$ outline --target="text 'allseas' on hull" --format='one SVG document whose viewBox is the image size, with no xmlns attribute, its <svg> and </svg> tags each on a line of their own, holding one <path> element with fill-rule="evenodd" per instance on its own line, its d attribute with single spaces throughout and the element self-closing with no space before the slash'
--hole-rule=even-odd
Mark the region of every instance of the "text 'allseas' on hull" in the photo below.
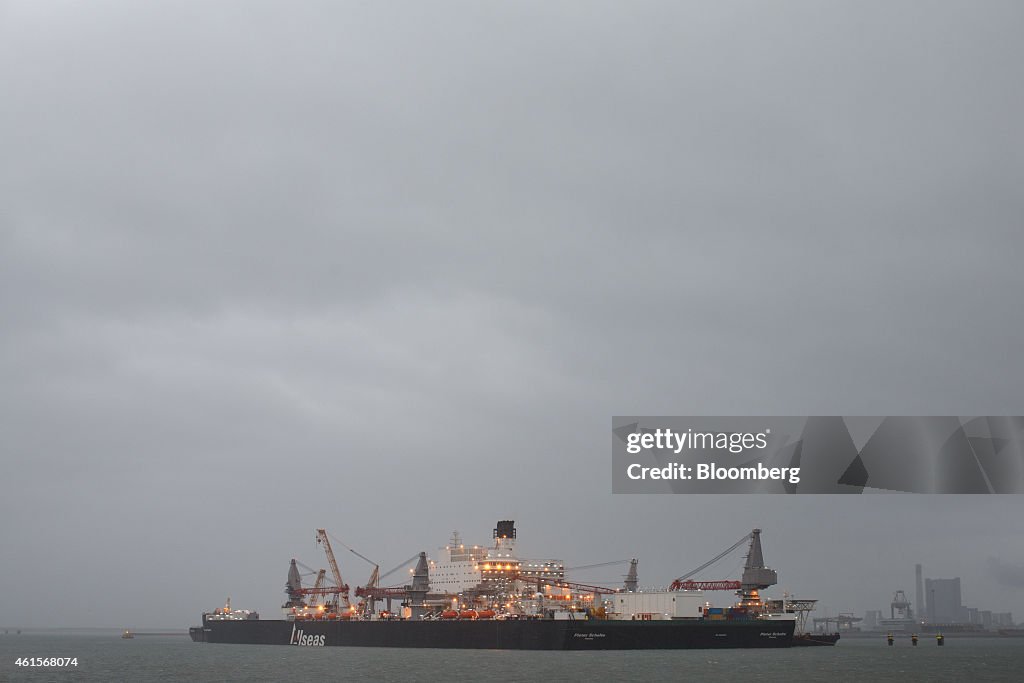
<svg viewBox="0 0 1024 683">
<path fill-rule="evenodd" d="M 418 621 L 353 621 L 297 622 L 280 620 L 214 621 L 190 629 L 191 638 L 196 642 L 239 644 L 272 644 L 315 647 L 335 646 L 422 648 L 557 650 L 695 649 L 700 648 L 769 648 L 790 647 L 795 623 L 791 620 L 741 620 L 712 622 L 701 620 L 627 621 L 597 620 L 510 620 L 433 622 Z"/>
</svg>

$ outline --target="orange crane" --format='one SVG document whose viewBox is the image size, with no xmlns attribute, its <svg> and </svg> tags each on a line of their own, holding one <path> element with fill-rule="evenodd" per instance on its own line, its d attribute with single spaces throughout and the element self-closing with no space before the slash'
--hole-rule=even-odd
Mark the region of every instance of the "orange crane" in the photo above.
<svg viewBox="0 0 1024 683">
<path fill-rule="evenodd" d="M 704 570 L 717 562 L 752 538 L 752 534 L 747 534 L 727 549 L 699 567 L 674 580 L 668 590 L 737 590 L 741 588 L 741 582 L 731 581 L 687 581 L 690 577 Z M 706 588 L 698 588 L 706 585 Z"/>
<path fill-rule="evenodd" d="M 359 607 L 359 611 L 365 616 L 369 616 L 373 614 L 375 605 L 375 599 L 374 592 L 379 588 L 379 565 L 375 564 L 366 586 L 362 587 L 357 586 L 356 593 L 357 597 L 365 597 Z"/>
<path fill-rule="evenodd" d="M 357 586 L 355 593 L 357 597 L 367 597 L 377 600 L 387 598 L 404 597 L 407 590 L 403 587 L 382 587 L 379 585 L 381 580 L 390 576 L 410 563 L 418 558 L 418 553 L 381 576 L 379 573 L 379 566 L 371 561 L 374 567 L 373 572 L 366 586 Z"/>
<path fill-rule="evenodd" d="M 330 543 L 326 529 L 317 529 L 317 542 L 323 545 L 335 583 L 335 586 L 329 591 L 325 591 L 340 596 L 342 606 L 346 609 L 350 609 L 351 605 L 349 595 L 349 586 L 343 582 L 342 576 Z M 321 587 L 318 591 L 323 591 Z"/>
<path fill-rule="evenodd" d="M 311 607 L 316 605 L 319 599 L 319 590 L 323 585 L 326 573 L 326 569 L 320 569 L 312 589 L 314 592 L 310 593 L 308 603 Z"/>
<path fill-rule="evenodd" d="M 383 575 L 379 574 L 379 566 L 351 549 L 355 553 L 372 564 L 374 568 L 370 578 L 366 586 L 358 586 L 355 591 L 356 596 L 363 598 L 366 604 L 362 607 L 365 615 L 373 612 L 376 601 L 386 600 L 386 612 L 390 613 L 393 599 L 404 600 L 408 595 L 407 587 L 381 587 L 380 582 L 418 558 L 418 553 L 400 564 Z"/>
</svg>

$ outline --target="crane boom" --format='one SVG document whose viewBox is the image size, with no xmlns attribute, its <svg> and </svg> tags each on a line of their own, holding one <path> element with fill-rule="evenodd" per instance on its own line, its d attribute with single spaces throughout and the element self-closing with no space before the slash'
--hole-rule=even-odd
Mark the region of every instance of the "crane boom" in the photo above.
<svg viewBox="0 0 1024 683">
<path fill-rule="evenodd" d="M 674 591 L 681 590 L 690 591 L 725 590 L 734 591 L 739 590 L 742 586 L 742 582 L 731 580 L 703 581 L 696 581 L 690 580 L 680 581 L 676 580 L 670 586 L 669 590 Z"/>
<path fill-rule="evenodd" d="M 326 529 L 317 529 L 317 541 L 323 545 L 337 588 L 337 592 L 341 595 L 342 600 L 346 608 L 350 607 L 350 603 L 348 586 L 344 584 L 340 571 L 327 534 Z"/>
<path fill-rule="evenodd" d="M 367 597 L 360 606 L 362 613 L 367 616 L 371 616 L 375 609 L 375 598 L 374 593 L 378 587 L 379 581 L 379 565 L 375 564 L 369 579 L 365 587 L 357 587 L 357 597 Z M 361 590 L 368 591 L 362 595 L 359 594 Z"/>
<path fill-rule="evenodd" d="M 765 567 L 760 540 L 761 529 L 755 528 L 730 547 L 696 569 L 674 580 L 668 590 L 733 590 L 742 591 L 744 604 L 760 604 L 758 590 L 777 584 L 777 575 L 775 570 Z M 691 577 L 715 563 L 749 540 L 749 546 L 741 581 L 726 580 L 712 581 L 698 581 L 690 580 Z"/>
<path fill-rule="evenodd" d="M 343 582 L 342 577 L 331 546 L 327 533 L 325 529 L 317 529 L 317 541 L 323 545 L 336 585 L 341 586 Z"/>
<path fill-rule="evenodd" d="M 550 586 L 554 588 L 567 588 L 581 592 L 605 594 L 614 594 L 622 591 L 622 589 L 604 587 L 557 579 L 551 579 L 535 576 L 529 576 L 518 574 L 511 577 L 513 580 L 537 585 L 538 589 L 542 586 Z"/>
<path fill-rule="evenodd" d="M 326 574 L 326 569 L 319 569 L 313 588 L 314 592 L 323 586 L 323 582 Z M 318 593 L 310 593 L 309 605 L 314 606 L 318 601 Z"/>
</svg>

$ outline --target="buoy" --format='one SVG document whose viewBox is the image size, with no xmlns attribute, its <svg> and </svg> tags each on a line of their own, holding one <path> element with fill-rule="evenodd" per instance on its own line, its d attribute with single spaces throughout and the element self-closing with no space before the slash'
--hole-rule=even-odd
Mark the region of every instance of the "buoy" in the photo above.
<svg viewBox="0 0 1024 683">
<path fill-rule="evenodd" d="M 891 632 L 887 634 L 887 641 L 889 646 L 893 646 L 894 644 L 894 638 L 892 633 Z"/>
<path fill-rule="evenodd" d="M 916 633 L 912 635 L 911 639 L 912 641 L 912 645 L 917 647 L 918 643 L 918 637 Z"/>
<path fill-rule="evenodd" d="M 944 637 L 941 633 L 936 636 L 936 641 L 938 646 L 943 646 L 944 644 Z"/>
</svg>

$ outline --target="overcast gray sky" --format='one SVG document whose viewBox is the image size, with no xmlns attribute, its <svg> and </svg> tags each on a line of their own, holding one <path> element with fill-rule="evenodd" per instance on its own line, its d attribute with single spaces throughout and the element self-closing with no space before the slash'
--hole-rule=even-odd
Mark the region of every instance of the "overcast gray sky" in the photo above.
<svg viewBox="0 0 1024 683">
<path fill-rule="evenodd" d="M 187 626 L 229 594 L 234 604 L 276 614 L 290 557 L 323 567 L 312 531 L 320 525 L 387 569 L 420 549 L 434 551 L 458 528 L 470 542 L 484 542 L 497 518 L 516 519 L 524 555 L 564 557 L 570 565 L 639 556 L 642 584 L 667 583 L 761 525 L 766 561 L 780 571 L 781 587 L 847 612 L 886 608 L 893 590 L 913 591 L 913 563 L 923 562 L 926 577 L 962 576 L 966 604 L 1024 615 L 1024 499 L 1018 496 L 611 496 L 609 418 L 617 414 L 1022 414 L 1024 103 L 1024 9 L 1019 2 L 280 2 L 25 2 L 0 4 L 0 626 Z M 352 586 L 365 581 L 370 567 L 343 551 L 341 568 Z M 616 579 L 616 568 L 579 578 Z"/>
</svg>

